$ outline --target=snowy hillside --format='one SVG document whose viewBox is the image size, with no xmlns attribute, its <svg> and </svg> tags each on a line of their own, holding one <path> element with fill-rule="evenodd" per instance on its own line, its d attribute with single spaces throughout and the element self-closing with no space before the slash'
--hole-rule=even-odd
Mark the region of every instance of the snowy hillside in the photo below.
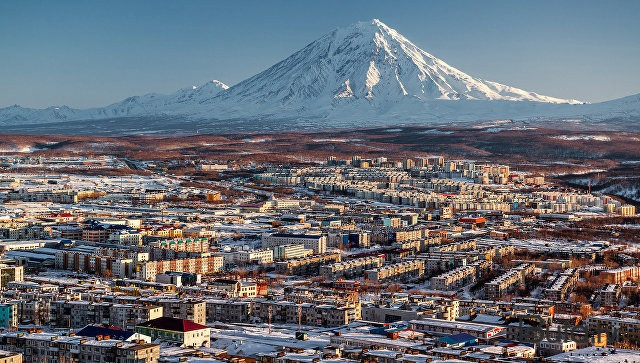
<svg viewBox="0 0 640 363">
<path fill-rule="evenodd" d="M 109 119 L 125 117 L 169 115 L 180 115 L 193 113 L 199 103 L 229 88 L 226 84 L 214 79 L 200 86 L 194 86 L 182 89 L 172 94 L 167 95 L 152 93 L 140 96 L 133 96 L 105 107 L 81 110 L 70 108 L 66 106 L 50 107 L 43 109 L 35 109 L 23 108 L 16 105 L 0 109 L 0 122 L 7 125 L 31 123 L 31 124 L 51 122 L 82 120 Z"/>
</svg>

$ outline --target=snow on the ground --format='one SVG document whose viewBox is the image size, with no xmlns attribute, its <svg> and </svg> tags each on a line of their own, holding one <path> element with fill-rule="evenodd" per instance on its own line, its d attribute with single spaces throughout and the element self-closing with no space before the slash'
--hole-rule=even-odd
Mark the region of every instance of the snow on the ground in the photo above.
<svg viewBox="0 0 640 363">
<path fill-rule="evenodd" d="M 607 142 L 612 140 L 609 136 L 601 135 L 591 135 L 582 134 L 578 135 L 566 135 L 552 136 L 551 138 L 570 141 L 589 140 L 594 141 L 598 141 Z"/>
</svg>

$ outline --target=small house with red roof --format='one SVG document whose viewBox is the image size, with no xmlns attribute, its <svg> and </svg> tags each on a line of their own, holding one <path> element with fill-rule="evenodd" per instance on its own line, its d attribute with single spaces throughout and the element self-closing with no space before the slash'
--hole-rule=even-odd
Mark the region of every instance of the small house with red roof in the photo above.
<svg viewBox="0 0 640 363">
<path fill-rule="evenodd" d="M 160 317 L 140 324 L 135 327 L 135 332 L 150 336 L 153 342 L 157 340 L 176 344 L 182 347 L 210 347 L 210 328 L 205 325 L 199 324 L 189 320 L 167 317 Z"/>
</svg>

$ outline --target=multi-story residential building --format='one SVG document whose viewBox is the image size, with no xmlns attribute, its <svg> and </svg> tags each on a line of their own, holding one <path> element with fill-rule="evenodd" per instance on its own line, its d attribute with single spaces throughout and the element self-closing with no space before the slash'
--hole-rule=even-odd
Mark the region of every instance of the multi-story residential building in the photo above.
<svg viewBox="0 0 640 363">
<path fill-rule="evenodd" d="M 25 298 L 20 300 L 18 312 L 19 312 L 18 320 L 23 323 L 32 323 L 36 325 L 41 325 L 48 324 L 49 320 L 49 303 L 46 299 L 32 298 L 27 298 L 25 295 Z"/>
<path fill-rule="evenodd" d="M 0 351 L 0 363 L 22 363 L 23 359 L 22 355 L 23 354 L 6 351 Z"/>
<path fill-rule="evenodd" d="M 640 279 L 640 266 L 625 266 L 617 268 L 606 270 L 600 272 L 599 278 L 602 282 L 614 284 L 621 284 L 628 280 L 632 280 L 636 281 Z"/>
<path fill-rule="evenodd" d="M 327 246 L 330 247 L 363 248 L 368 248 L 370 245 L 370 234 L 367 232 L 349 232 L 337 231 L 335 232 L 329 232 L 327 236 Z M 341 219 L 336 221 L 341 222 Z M 323 225 L 325 222 L 323 220 Z"/>
<path fill-rule="evenodd" d="M 198 324 L 206 324 L 206 304 L 203 300 L 191 299 L 167 299 L 152 297 L 140 299 L 141 302 L 147 302 L 162 307 L 162 316 L 167 317 L 192 321 Z"/>
<path fill-rule="evenodd" d="M 131 194 L 131 200 L 133 205 L 150 205 L 155 204 L 164 200 L 166 193 L 163 191 L 147 190 L 147 191 Z"/>
<path fill-rule="evenodd" d="M 574 286 L 577 281 L 578 277 L 578 270 L 575 268 L 569 268 L 561 273 L 554 281 L 551 287 L 545 289 L 545 294 L 548 299 L 555 301 L 563 301 L 566 297 L 571 288 Z"/>
<path fill-rule="evenodd" d="M 208 252 L 210 245 L 208 238 L 191 238 L 187 239 L 176 239 L 156 241 L 149 244 L 149 246 L 154 247 L 173 250 L 177 251 L 192 252 Z"/>
<path fill-rule="evenodd" d="M 113 232 L 109 234 L 108 241 L 114 243 L 125 246 L 140 245 L 142 242 L 142 235 L 136 231 L 125 230 L 121 231 Z"/>
<path fill-rule="evenodd" d="M 477 267 L 474 265 L 468 265 L 466 266 L 462 266 L 437 276 L 431 278 L 432 289 L 436 290 L 445 291 L 455 290 L 467 285 L 474 283 L 476 281 Z"/>
<path fill-rule="evenodd" d="M 102 302 L 56 300 L 49 303 L 49 324 L 55 327 L 76 329 L 81 328 L 87 325 L 100 324 L 105 324 L 122 327 L 128 329 L 142 322 L 163 316 L 163 306 L 149 304 L 145 305 L 141 304 L 122 304 Z"/>
<path fill-rule="evenodd" d="M 274 233 L 274 234 L 263 236 L 262 243 L 262 248 L 272 248 L 276 246 L 295 244 L 302 244 L 307 249 L 312 249 L 315 254 L 325 254 L 327 247 L 327 237 L 322 235 L 295 234 L 281 233 Z"/>
<path fill-rule="evenodd" d="M 143 341 L 125 341 L 113 339 L 105 339 L 101 336 L 94 338 L 46 333 L 37 333 L 5 332 L 0 334 L 0 350 L 5 351 L 21 355 L 23 359 L 7 360 L 6 363 L 33 362 L 65 362 L 88 363 L 156 363 L 160 355 L 160 348 L 158 344 L 147 343 Z M 2 362 L 2 354 L 0 354 L 0 362 Z M 8 353 L 4 356 L 11 357 Z"/>
<path fill-rule="evenodd" d="M 160 347 L 158 344 L 144 343 L 138 343 L 124 342 L 113 340 L 97 340 L 90 340 L 80 344 L 80 361 L 100 363 L 124 362 L 131 363 L 151 363 L 158 361 L 160 353 Z"/>
<path fill-rule="evenodd" d="M 130 330 L 134 329 L 136 325 L 142 322 L 155 319 L 163 316 L 164 307 L 157 305 L 122 304 L 113 304 L 111 307 L 111 311 L 109 319 L 112 325 L 121 327 L 126 330 Z"/>
<path fill-rule="evenodd" d="M 38 225 L 27 225 L 12 223 L 10 224 L 0 225 L 0 238 L 4 239 L 17 240 L 35 240 L 50 237 L 50 227 L 46 229 L 42 226 Z"/>
<path fill-rule="evenodd" d="M 257 284 L 254 282 L 233 280 L 229 279 L 215 279 L 208 283 L 207 287 L 214 290 L 218 290 L 225 291 L 229 297 L 257 297 Z"/>
<path fill-rule="evenodd" d="M 252 250 L 246 251 L 242 250 L 233 253 L 233 259 L 235 263 L 240 264 L 268 264 L 273 263 L 274 259 L 274 249 L 259 249 L 257 250 Z M 277 246 L 275 248 L 286 247 L 284 246 Z M 298 256 L 294 258 L 304 257 L 302 256 Z"/>
<path fill-rule="evenodd" d="M 25 202 L 48 202 L 68 204 L 78 203 L 79 199 L 91 193 L 90 191 L 60 190 L 33 190 L 21 189 L 15 192 L 8 193 L 8 198 L 12 200 L 21 200 Z"/>
<path fill-rule="evenodd" d="M 2 264 L 0 264 L 0 288 L 6 288 L 9 283 L 11 282 L 18 281 L 16 282 L 24 281 L 24 266 L 17 266 Z"/>
<path fill-rule="evenodd" d="M 619 299 L 621 294 L 621 289 L 620 285 L 616 284 L 606 284 L 600 291 L 601 298 L 601 302 L 603 306 L 611 307 L 618 306 Z"/>
<path fill-rule="evenodd" d="M 454 252 L 471 251 L 477 249 L 477 240 L 468 240 L 454 243 L 448 243 L 450 244 L 436 246 L 429 248 L 429 252 Z"/>
<path fill-rule="evenodd" d="M 276 263 L 276 272 L 280 274 L 293 275 L 299 275 L 303 276 L 308 275 L 315 275 L 319 274 L 319 268 L 323 265 L 341 261 L 341 253 L 326 253 L 328 254 L 316 255 L 299 259 L 284 261 Z"/>
<path fill-rule="evenodd" d="M 313 250 L 304 248 L 306 247 L 302 244 L 292 244 L 288 245 L 284 245 L 276 246 L 272 247 L 273 255 L 274 260 L 278 261 L 303 258 L 309 256 L 313 254 Z"/>
<path fill-rule="evenodd" d="M 82 240 L 92 242 L 103 242 L 107 241 L 110 235 L 114 231 L 111 231 L 104 226 L 97 224 L 86 226 L 82 229 Z"/>
<path fill-rule="evenodd" d="M 414 345 L 412 341 L 401 339 L 390 339 L 378 334 L 367 333 L 358 331 L 340 331 L 335 334 L 331 335 L 329 343 L 333 346 L 343 346 L 346 348 L 365 352 L 365 354 L 369 352 L 376 352 L 376 350 L 369 350 L 374 346 L 382 350 L 381 357 L 368 357 L 362 356 L 363 360 L 390 363 L 395 363 L 402 359 L 411 360 L 407 356 L 400 358 L 401 353 L 411 349 Z M 426 360 L 429 358 L 423 358 Z"/>
<path fill-rule="evenodd" d="M 190 286 L 197 285 L 201 283 L 201 274 L 196 274 L 180 272 L 164 272 L 166 273 L 156 275 L 156 283 L 161 284 L 169 284 L 177 286 L 175 287 Z"/>
<path fill-rule="evenodd" d="M 78 251 L 70 250 L 68 251 L 58 251 L 55 255 L 55 262 L 56 268 L 60 269 L 93 273 L 99 275 L 108 275 L 119 278 L 130 277 L 134 277 L 136 266 L 132 259 L 114 257 L 96 254 L 97 250 L 87 251 Z"/>
<path fill-rule="evenodd" d="M 206 301 L 207 321 L 211 323 L 215 322 L 236 323 L 248 323 L 252 313 L 252 303 L 249 301 L 216 300 L 215 300 L 211 299 Z"/>
<path fill-rule="evenodd" d="M 507 293 L 520 286 L 524 283 L 524 279 L 533 272 L 534 268 L 533 264 L 525 264 L 527 263 L 516 266 L 505 273 L 497 277 L 485 285 L 484 289 L 486 298 L 492 300 L 498 300 Z"/>
<path fill-rule="evenodd" d="M 380 268 L 384 263 L 384 256 L 373 256 L 369 257 L 365 257 L 341 262 L 328 265 L 320 266 L 319 275 L 326 277 L 330 280 L 335 280 L 341 278 L 349 279 L 362 276 L 366 270 Z"/>
<path fill-rule="evenodd" d="M 640 319 L 617 317 L 609 315 L 592 315 L 585 320 L 590 334 L 607 333 L 607 344 L 612 344 L 615 342 L 627 342 L 633 344 L 640 344 Z"/>
<path fill-rule="evenodd" d="M 299 322 L 304 325 L 319 326 L 326 327 L 341 326 L 361 318 L 361 307 L 359 302 L 351 303 L 345 303 L 341 305 L 304 303 L 299 304 L 288 301 L 272 301 L 257 299 L 252 302 L 251 315 L 263 322 L 267 322 L 271 318 L 272 323 L 283 323 L 296 324 Z"/>
<path fill-rule="evenodd" d="M 630 205 L 622 205 L 617 209 L 617 213 L 622 216 L 633 216 L 636 214 L 635 207 L 636 206 Z"/>
<path fill-rule="evenodd" d="M 14 241 L 0 241 L 0 253 L 3 253 L 7 251 L 16 250 L 34 250 L 45 246 L 46 242 L 45 240 L 37 240 L 23 241 L 18 240 Z"/>
<path fill-rule="evenodd" d="M 173 272 L 185 272 L 194 274 L 209 275 L 221 271 L 224 266 L 224 258 L 220 255 L 202 256 L 201 257 L 172 260 L 149 261 L 138 263 L 137 269 L 140 278 L 146 281 L 155 281 L 156 275 L 164 273 L 168 271 Z"/>
<path fill-rule="evenodd" d="M 431 301 L 414 304 L 406 304 L 399 306 L 384 306 L 377 304 L 362 305 L 362 316 L 363 320 L 385 323 L 390 323 L 398 321 L 404 321 L 415 320 L 427 317 L 448 320 L 455 320 L 458 316 L 457 300 L 435 299 Z"/>
<path fill-rule="evenodd" d="M 365 279 L 379 282 L 398 281 L 405 281 L 422 276 L 425 271 L 425 265 L 424 260 L 411 260 L 388 265 L 386 265 L 379 268 L 365 271 Z"/>
<path fill-rule="evenodd" d="M 529 314 L 534 314 L 542 316 L 551 316 L 556 310 L 556 303 L 546 300 L 547 301 L 542 301 L 535 299 L 535 302 L 513 301 L 500 301 L 477 299 L 462 299 L 458 301 L 459 305 L 459 315 L 468 315 L 479 312 L 488 311 L 499 314 L 512 314 L 516 312 L 525 312 Z"/>
<path fill-rule="evenodd" d="M 4 303 L 0 304 L 0 328 L 9 329 L 13 328 L 18 326 L 18 311 L 19 305 L 15 301 L 11 303 Z"/>
</svg>

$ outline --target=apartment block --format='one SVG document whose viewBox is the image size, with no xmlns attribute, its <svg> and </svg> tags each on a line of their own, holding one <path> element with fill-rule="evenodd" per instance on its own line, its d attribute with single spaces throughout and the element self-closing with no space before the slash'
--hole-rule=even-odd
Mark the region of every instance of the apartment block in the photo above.
<svg viewBox="0 0 640 363">
<path fill-rule="evenodd" d="M 19 282 L 24 281 L 24 266 L 16 266 L 10 265 L 0 264 L 0 288 L 7 288 L 8 283 L 16 281 Z"/>
<path fill-rule="evenodd" d="M 56 268 L 61 269 L 75 271 L 80 271 L 102 275 L 108 274 L 118 278 L 131 277 L 135 274 L 135 262 L 131 259 L 122 259 L 115 257 L 95 254 L 95 252 L 69 251 L 58 251 L 55 255 L 55 262 Z"/>
<path fill-rule="evenodd" d="M 498 300 L 506 294 L 523 284 L 526 277 L 532 273 L 535 267 L 532 264 L 525 263 L 517 266 L 511 269 L 505 273 L 497 277 L 485 285 L 485 298 L 492 300 Z"/>
<path fill-rule="evenodd" d="M 618 268 L 602 271 L 600 273 L 600 281 L 613 284 L 621 284 L 628 280 L 636 281 L 640 279 L 640 266 L 624 266 Z"/>
<path fill-rule="evenodd" d="M 577 281 L 578 277 L 578 270 L 575 268 L 570 268 L 563 271 L 554 281 L 551 287 L 545 289 L 545 294 L 548 299 L 555 301 L 564 301 L 571 289 Z"/>
<path fill-rule="evenodd" d="M 140 299 L 140 301 L 159 306 L 162 308 L 162 316 L 165 317 L 180 319 L 192 321 L 198 324 L 205 325 L 207 316 L 206 311 L 206 304 L 204 300 L 186 299 L 165 299 L 153 297 L 148 297 L 146 298 Z"/>
<path fill-rule="evenodd" d="M 431 278 L 431 285 L 433 290 L 447 291 L 456 290 L 470 284 L 474 283 L 476 280 L 477 267 L 474 265 L 468 265 L 466 266 L 462 266 L 437 276 Z"/>
<path fill-rule="evenodd" d="M 361 306 L 359 302 L 353 303 L 348 303 L 341 305 L 304 303 L 298 304 L 288 301 L 271 301 L 258 299 L 253 301 L 251 315 L 259 319 L 263 322 L 268 322 L 270 315 L 272 323 L 281 323 L 296 324 L 300 321 L 304 325 L 328 327 L 341 326 L 349 323 L 355 320 L 361 319 Z"/>
<path fill-rule="evenodd" d="M 0 328 L 11 329 L 18 326 L 18 311 L 19 307 L 18 303 L 2 303 L 0 306 Z"/>
<path fill-rule="evenodd" d="M 156 241 L 149 244 L 149 246 L 165 249 L 169 249 L 177 251 L 192 252 L 208 252 L 210 245 L 208 238 L 193 238 L 189 239 L 176 239 Z"/>
<path fill-rule="evenodd" d="M 242 264 L 268 264 L 273 263 L 274 259 L 274 250 L 270 249 L 259 249 L 257 250 L 243 251 L 238 251 L 233 253 L 233 258 L 235 263 Z"/>
<path fill-rule="evenodd" d="M 248 301 L 216 300 L 210 298 L 206 303 L 207 321 L 211 323 L 217 322 L 232 323 L 248 323 L 252 313 L 252 303 Z"/>
<path fill-rule="evenodd" d="M 313 250 L 304 248 L 306 247 L 302 244 L 292 244 L 288 245 L 281 245 L 272 247 L 273 255 L 274 260 L 278 261 L 303 258 L 309 256 L 313 255 Z"/>
<path fill-rule="evenodd" d="M 139 263 L 137 268 L 139 271 L 139 277 L 146 281 L 155 281 L 156 275 L 164 273 L 168 271 L 173 272 L 185 272 L 195 274 L 207 275 L 222 271 L 224 264 L 224 260 L 222 256 L 218 255 L 211 255 L 213 256 L 208 256 L 175 260 L 148 261 Z"/>
<path fill-rule="evenodd" d="M 618 305 L 619 300 L 621 293 L 621 289 L 620 285 L 616 284 L 606 284 L 600 291 L 601 298 L 601 302 L 603 306 L 614 307 Z"/>
<path fill-rule="evenodd" d="M 614 340 L 621 341 L 627 341 L 633 344 L 640 344 L 640 319 L 617 317 L 609 315 L 592 315 L 585 320 L 590 334 L 605 333 Z M 608 338 L 607 339 L 608 344 L 612 344 L 612 340 Z"/>
<path fill-rule="evenodd" d="M 380 268 L 384 263 L 384 257 L 380 256 L 372 256 L 345 261 L 328 265 L 320 266 L 319 274 L 326 277 L 330 280 L 335 280 L 341 278 L 349 279 L 363 276 L 366 270 Z"/>
<path fill-rule="evenodd" d="M 421 277 L 425 271 L 425 264 L 423 260 L 410 260 L 380 267 L 378 268 L 365 271 L 365 279 L 379 282 L 402 281 L 406 281 L 413 278 Z"/>
<path fill-rule="evenodd" d="M 267 236 L 263 236 L 262 243 L 262 248 L 271 248 L 277 246 L 295 244 L 302 244 L 307 249 L 312 249 L 315 254 L 322 254 L 326 252 L 327 246 L 327 237 L 320 235 L 290 234 L 284 233 L 275 233 Z"/>
<path fill-rule="evenodd" d="M 104 324 L 122 327 L 126 329 L 132 328 L 139 323 L 163 316 L 163 307 L 156 304 L 124 304 L 101 302 L 77 301 L 57 300 L 49 302 L 49 324 L 56 327 L 78 329 L 87 325 L 100 324 Z"/>
<path fill-rule="evenodd" d="M 45 333 L 34 333 L 30 334 L 15 332 L 2 332 L 0 336 L 0 349 L 5 352 L 11 352 L 15 355 L 0 354 L 0 362 L 7 358 L 6 363 L 35 362 L 64 362 L 87 363 L 156 363 L 160 355 L 160 348 L 159 344 L 146 343 L 142 341 L 125 341 L 113 339 L 93 338 Z M 15 357 L 15 360 L 10 360 L 9 357 Z"/>
<path fill-rule="evenodd" d="M 216 290 L 225 291 L 228 297 L 257 297 L 257 285 L 255 282 L 232 280 L 234 279 L 215 279 L 208 283 L 207 287 L 211 289 Z"/>
<path fill-rule="evenodd" d="M 0 351 L 0 363 L 22 363 L 23 359 L 22 355 L 23 354 L 6 351 Z"/>
<path fill-rule="evenodd" d="M 276 273 L 288 275 L 298 275 L 302 276 L 315 275 L 319 275 L 319 270 L 322 265 L 329 264 L 341 261 L 341 253 L 329 253 L 327 254 L 310 256 L 304 258 L 279 262 L 276 263 Z"/>
</svg>

